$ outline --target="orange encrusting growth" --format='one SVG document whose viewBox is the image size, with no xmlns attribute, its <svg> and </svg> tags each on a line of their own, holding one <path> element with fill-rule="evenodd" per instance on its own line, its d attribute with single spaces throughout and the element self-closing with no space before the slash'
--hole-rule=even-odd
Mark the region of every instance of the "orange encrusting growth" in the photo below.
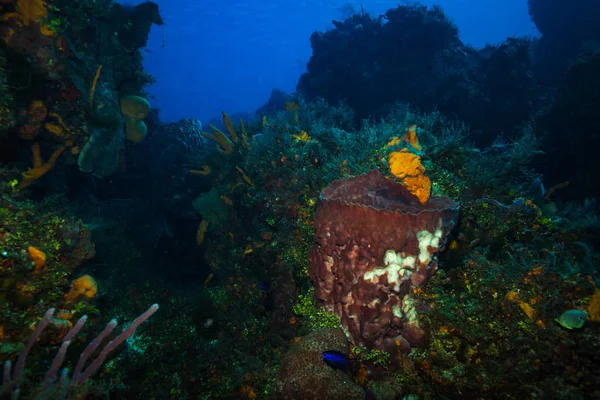
<svg viewBox="0 0 600 400">
<path fill-rule="evenodd" d="M 16 12 L 11 12 L 3 13 L 0 17 L 0 21 L 16 20 L 19 26 L 23 25 L 28 26 L 32 24 L 38 24 L 40 27 L 40 33 L 45 36 L 52 36 L 56 33 L 47 25 L 49 19 L 47 6 L 45 0 L 18 0 L 16 3 Z"/>
<path fill-rule="evenodd" d="M 411 125 L 408 129 L 408 131 L 404 138 L 404 140 L 410 144 L 415 149 L 420 151 L 421 149 L 416 133 L 416 125 Z"/>
<path fill-rule="evenodd" d="M 30 246 L 27 250 L 31 258 L 35 265 L 34 274 L 39 274 L 46 263 L 46 257 L 45 253 L 38 249 L 34 247 Z"/>
<path fill-rule="evenodd" d="M 392 174 L 401 180 L 403 185 L 423 203 L 427 202 L 431 194 L 431 181 L 425 174 L 425 168 L 421 163 L 420 157 L 415 154 L 409 153 L 407 149 L 403 149 L 400 151 L 390 153 L 388 162 Z"/>
<path fill-rule="evenodd" d="M 26 113 L 27 117 L 27 122 L 19 128 L 19 137 L 24 140 L 31 140 L 35 139 L 38 135 L 43 122 L 47 116 L 47 109 L 44 103 L 40 100 L 34 100 L 30 105 Z"/>
<path fill-rule="evenodd" d="M 588 319 L 591 321 L 596 322 L 600 322 L 600 290 L 597 290 L 591 297 L 590 301 L 588 305 Z"/>
<path fill-rule="evenodd" d="M 520 308 L 530 319 L 535 319 L 536 315 L 536 313 L 532 306 L 529 303 L 522 301 L 518 303 Z"/>
<path fill-rule="evenodd" d="M 84 275 L 74 280 L 71 288 L 65 297 L 65 302 L 68 303 L 78 299 L 90 300 L 96 296 L 98 289 L 97 283 L 93 277 L 89 275 Z"/>
</svg>

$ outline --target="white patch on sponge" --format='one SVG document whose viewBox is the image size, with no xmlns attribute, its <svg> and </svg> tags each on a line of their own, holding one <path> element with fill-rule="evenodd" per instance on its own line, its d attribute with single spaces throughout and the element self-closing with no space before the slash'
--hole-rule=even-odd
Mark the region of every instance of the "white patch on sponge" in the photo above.
<svg viewBox="0 0 600 400">
<path fill-rule="evenodd" d="M 439 247 L 443 232 L 438 228 L 433 233 L 426 230 L 421 231 L 417 233 L 416 237 L 419 243 L 418 247 L 419 251 L 418 257 L 401 252 L 396 253 L 394 250 L 387 250 L 384 256 L 383 267 L 377 267 L 364 273 L 363 280 L 378 284 L 379 280 L 378 277 L 387 273 L 387 279 L 389 286 L 392 286 L 393 290 L 398 291 L 403 280 L 409 280 L 413 270 L 416 270 L 417 264 L 429 264 L 434 254 L 429 249 L 438 249 Z"/>
<path fill-rule="evenodd" d="M 428 247 L 435 249 L 439 248 L 440 243 L 443 233 L 441 229 L 437 229 L 434 233 L 429 232 L 425 230 L 418 232 L 416 236 L 419 242 L 419 261 L 422 265 L 424 263 L 429 264 L 433 256 L 433 253 L 429 251 Z"/>
<path fill-rule="evenodd" d="M 416 311 L 414 298 L 410 294 L 406 294 L 402 300 L 402 310 L 404 314 L 405 319 L 410 323 L 414 325 L 418 326 L 418 316 Z"/>
<path fill-rule="evenodd" d="M 365 281 L 369 281 L 374 283 L 378 283 L 378 277 L 387 273 L 387 280 L 389 285 L 393 285 L 393 289 L 397 292 L 400 288 L 400 285 L 403 280 L 408 280 L 412 274 L 411 270 L 415 270 L 416 257 L 412 256 L 405 256 L 401 253 L 397 253 L 392 250 L 387 250 L 384 256 L 384 267 L 378 267 L 366 272 L 363 277 Z"/>
</svg>

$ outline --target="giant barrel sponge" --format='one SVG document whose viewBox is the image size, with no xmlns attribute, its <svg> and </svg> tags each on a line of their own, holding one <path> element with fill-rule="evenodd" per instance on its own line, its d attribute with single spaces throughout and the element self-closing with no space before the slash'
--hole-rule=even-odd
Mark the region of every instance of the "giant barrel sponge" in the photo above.
<svg viewBox="0 0 600 400">
<path fill-rule="evenodd" d="M 348 337 L 354 344 L 389 352 L 395 356 L 399 350 L 406 352 L 423 343 L 425 333 L 419 322 L 416 301 L 413 296 L 413 288 L 424 285 L 438 268 L 435 257 L 455 223 L 459 212 L 459 204 L 446 197 L 432 197 L 424 204 L 404 186 L 388 179 L 379 171 L 375 170 L 358 177 L 335 181 L 322 191 L 315 219 L 315 233 L 314 244 L 309 254 L 309 275 L 314 285 L 317 302 L 338 316 Z"/>
</svg>

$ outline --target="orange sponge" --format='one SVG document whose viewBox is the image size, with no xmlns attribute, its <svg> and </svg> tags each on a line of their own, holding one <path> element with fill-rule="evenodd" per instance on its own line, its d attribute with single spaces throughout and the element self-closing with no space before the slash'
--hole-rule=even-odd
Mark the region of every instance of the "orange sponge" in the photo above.
<svg viewBox="0 0 600 400">
<path fill-rule="evenodd" d="M 71 288 L 65 297 L 65 302 L 68 303 L 78 299 L 87 300 L 94 298 L 97 293 L 98 289 L 97 283 L 93 277 L 89 275 L 84 275 L 74 280 Z"/>
<path fill-rule="evenodd" d="M 588 305 L 588 319 L 595 322 L 600 322 L 600 290 L 597 290 L 592 296 Z"/>
<path fill-rule="evenodd" d="M 27 250 L 31 258 L 35 265 L 34 274 L 39 274 L 46 263 L 46 257 L 45 253 L 38 249 L 30 246 Z"/>
<path fill-rule="evenodd" d="M 425 168 L 421 163 L 420 157 L 407 151 L 407 148 L 397 152 L 393 152 L 389 154 L 389 165 L 392 174 L 403 181 L 402 182 L 408 189 L 412 193 L 423 203 L 427 202 L 431 193 L 431 181 L 425 174 Z"/>
</svg>

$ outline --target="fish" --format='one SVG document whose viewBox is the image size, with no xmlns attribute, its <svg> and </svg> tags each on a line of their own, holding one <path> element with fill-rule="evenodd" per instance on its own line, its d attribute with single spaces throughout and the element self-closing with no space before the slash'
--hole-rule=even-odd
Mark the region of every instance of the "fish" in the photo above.
<svg viewBox="0 0 600 400">
<path fill-rule="evenodd" d="M 265 310 L 270 311 L 274 310 L 275 308 L 274 298 L 270 289 L 270 285 L 267 283 L 260 283 L 259 287 L 263 294 L 262 299 Z"/>
<path fill-rule="evenodd" d="M 360 366 L 360 360 L 351 358 L 346 354 L 340 351 L 336 350 L 330 350 L 322 353 L 323 359 L 326 364 L 335 369 L 348 371 L 353 370 Z M 364 400 L 376 400 L 374 393 L 368 388 L 364 388 Z"/>
<path fill-rule="evenodd" d="M 581 328 L 584 324 L 587 316 L 587 312 L 582 310 L 576 309 L 573 309 L 565 311 L 559 318 L 554 320 L 563 327 L 567 329 L 577 329 Z"/>
<path fill-rule="evenodd" d="M 335 369 L 345 370 L 349 370 L 353 368 L 356 364 L 358 360 L 352 359 L 347 355 L 340 351 L 334 350 L 330 350 L 322 353 L 323 361 L 330 366 Z"/>
</svg>

